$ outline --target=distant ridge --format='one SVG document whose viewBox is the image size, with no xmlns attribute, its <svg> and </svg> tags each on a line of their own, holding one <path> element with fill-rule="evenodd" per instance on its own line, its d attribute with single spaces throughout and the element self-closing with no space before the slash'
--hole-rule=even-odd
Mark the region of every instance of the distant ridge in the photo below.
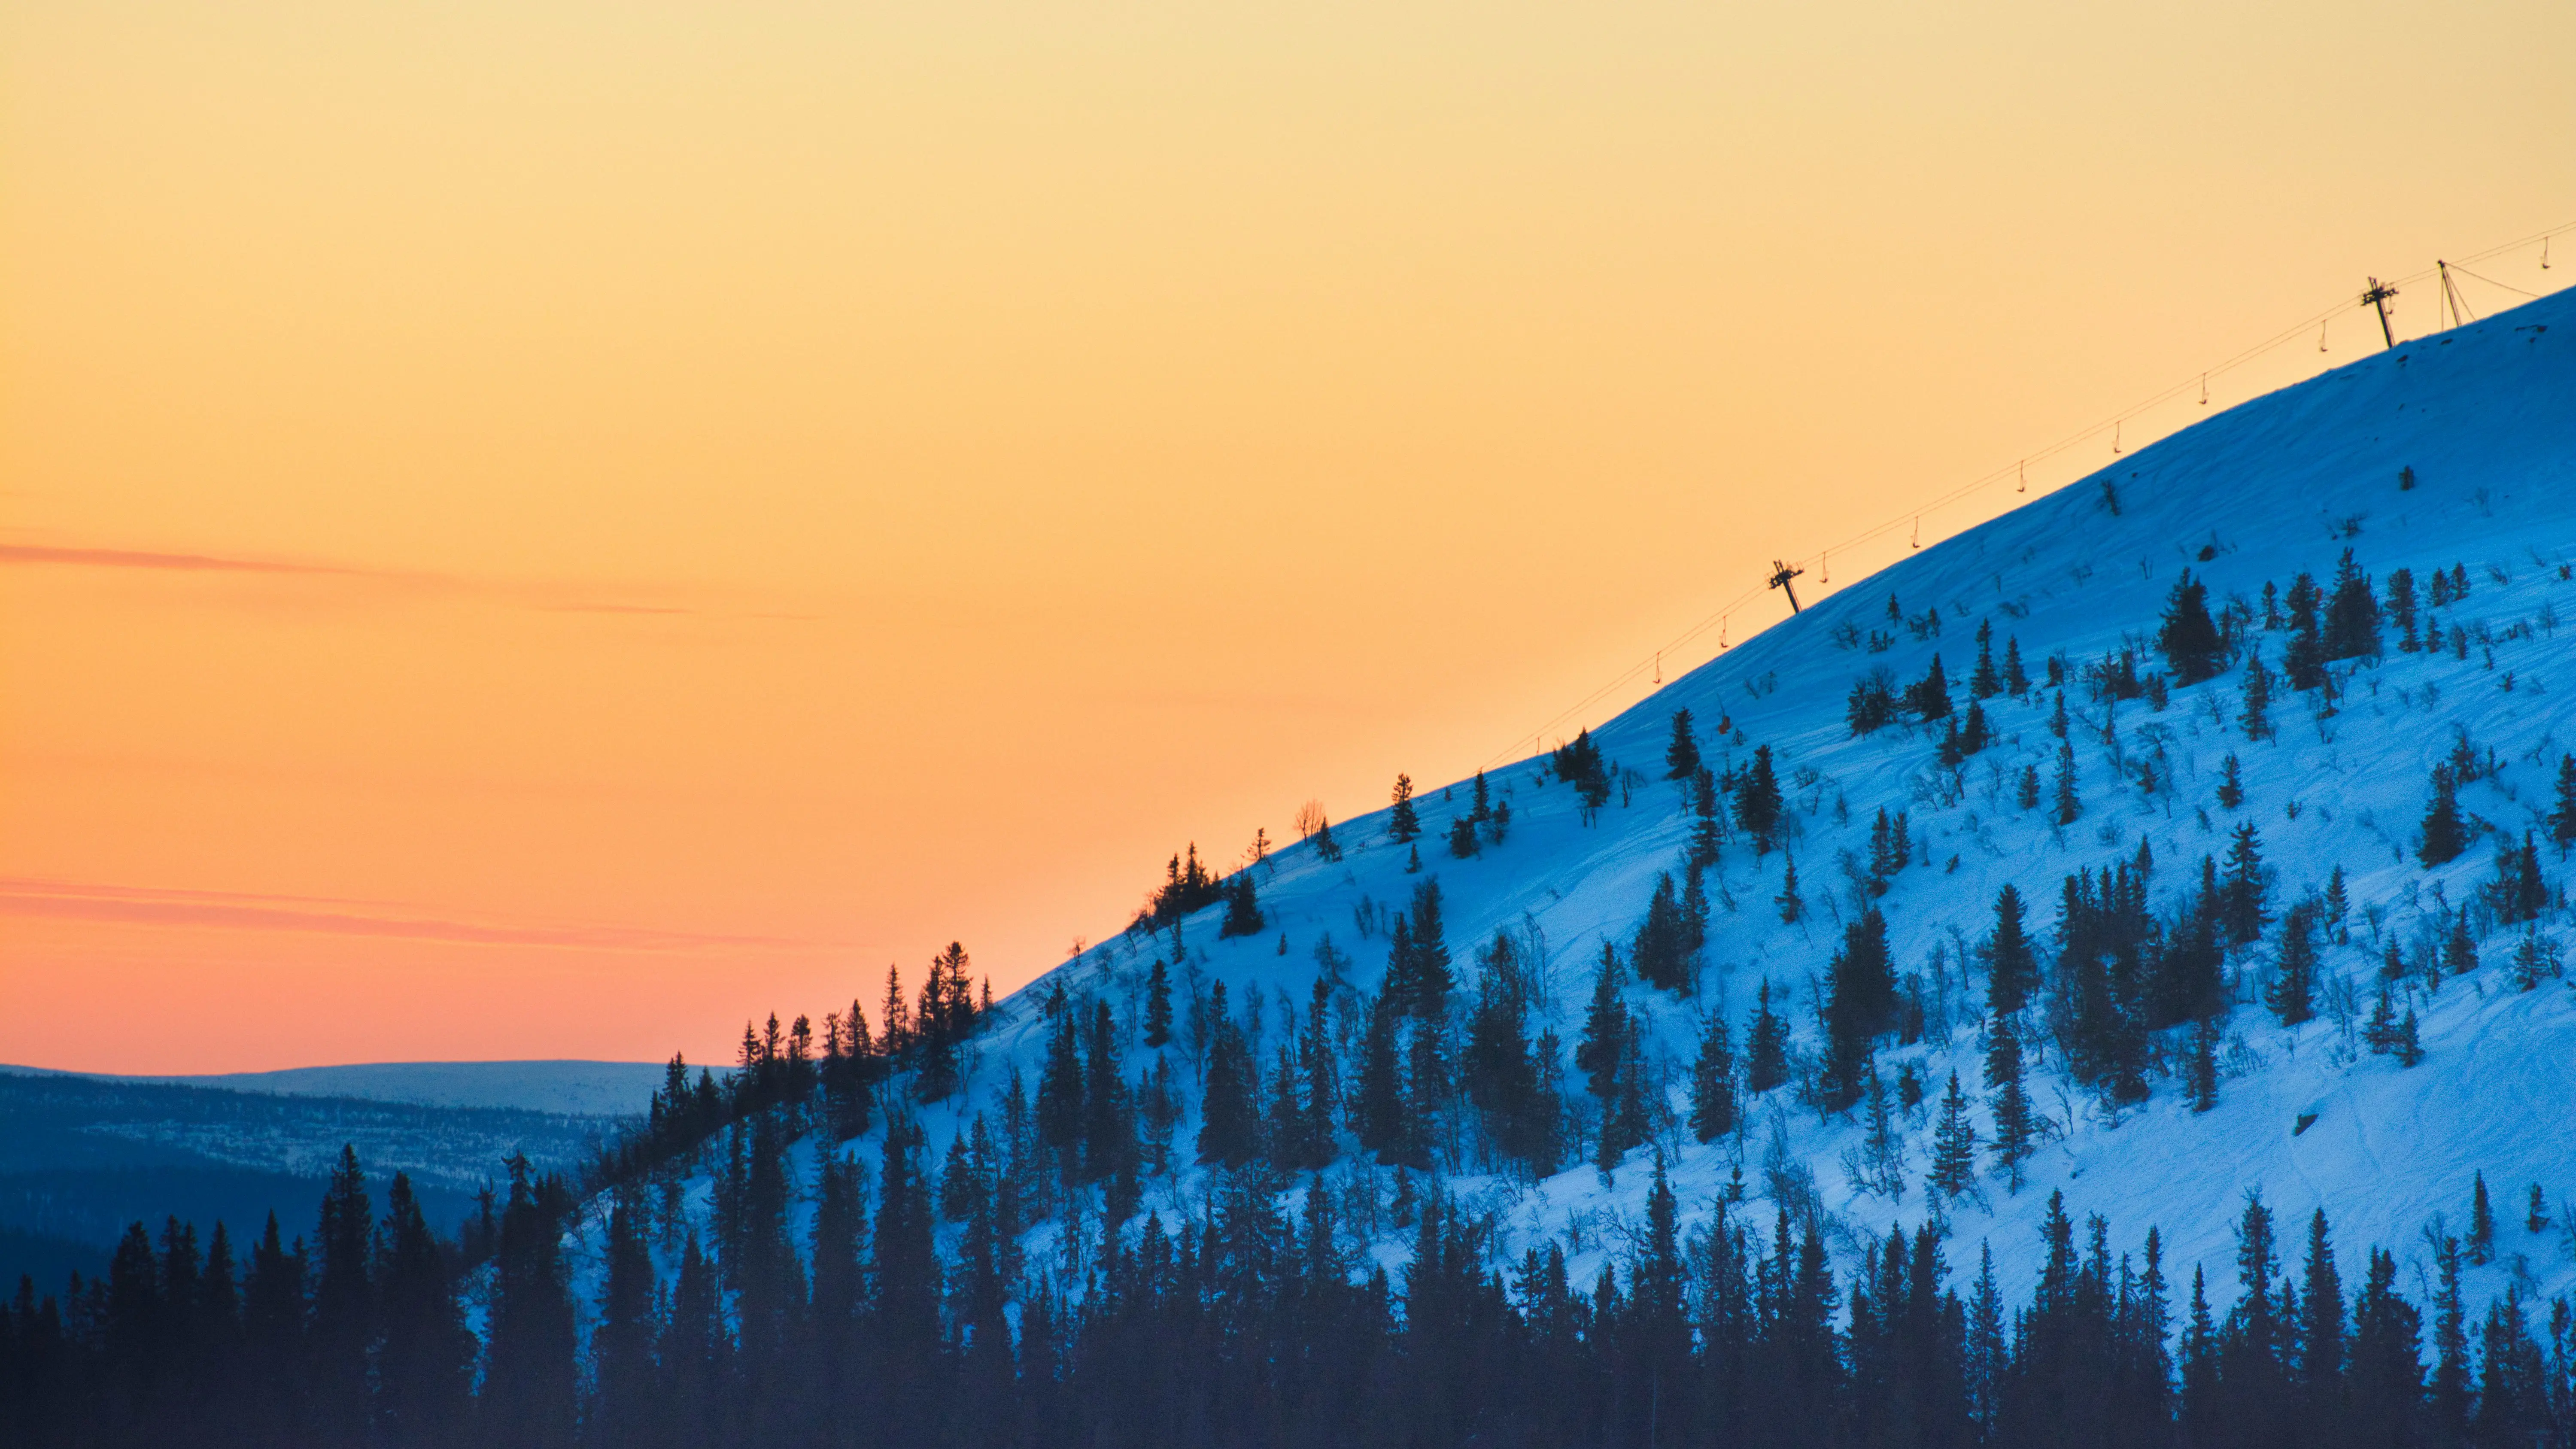
<svg viewBox="0 0 2576 1449">
<path fill-rule="evenodd" d="M 33 1067 L 0 1066 L 0 1071 L 34 1074 L 86 1076 L 99 1080 L 179 1085 L 299 1097 L 327 1097 L 457 1108 L 501 1108 L 580 1116 L 624 1116 L 644 1113 L 665 1069 L 660 1064 L 575 1060 L 373 1063 L 315 1066 L 262 1072 L 166 1076 L 60 1073 Z"/>
</svg>

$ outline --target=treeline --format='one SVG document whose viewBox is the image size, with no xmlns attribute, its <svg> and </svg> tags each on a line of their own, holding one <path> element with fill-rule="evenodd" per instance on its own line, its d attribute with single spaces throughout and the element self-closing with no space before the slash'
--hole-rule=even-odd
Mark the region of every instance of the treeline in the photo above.
<svg viewBox="0 0 2576 1449">
<path fill-rule="evenodd" d="M 2516 1288 L 2473 1315 L 2460 1278 L 2477 1245 L 2429 1233 L 2429 1302 L 2408 1299 L 2394 1255 L 2372 1248 L 2350 1290 L 2323 1212 L 2309 1218 L 2293 1267 L 2270 1209 L 2250 1194 L 2237 1231 L 2233 1301 L 2221 1309 L 2201 1269 L 2177 1289 L 2155 1233 L 2116 1255 L 2103 1218 L 2078 1226 L 2051 1196 L 2030 1293 L 2008 1301 L 1988 1250 L 1961 1282 L 1937 1222 L 1864 1242 L 1849 1276 L 1836 1276 L 1820 1223 L 1725 1199 L 1689 1234 L 1657 1156 L 1639 1230 L 1584 1286 L 1556 1241 L 1497 1265 L 1494 1222 L 1431 1190 L 1406 1210 L 1412 1253 L 1391 1271 L 1339 1221 L 1343 1198 L 1318 1178 L 1282 1196 L 1251 1173 L 1220 1173 L 1204 1212 L 1173 1222 L 1154 1212 L 1060 1245 L 1080 1274 L 1029 1274 L 1009 1260 L 985 1208 L 939 1252 L 941 1204 L 917 1129 L 894 1129 L 873 1192 L 856 1164 L 829 1157 L 801 1184 L 776 1131 L 753 1123 L 736 1138 L 740 1192 L 711 1235 L 658 1251 L 649 1213 L 622 1199 L 589 1227 L 604 1260 L 578 1306 L 561 1239 L 570 1200 L 515 1172 L 492 1261 L 461 1275 L 398 1179 L 379 1220 L 353 1158 L 343 1158 L 310 1238 L 281 1246 L 273 1223 L 241 1263 L 219 1225 L 202 1245 L 186 1224 L 130 1233 L 106 1279 L 41 1299 L 27 1283 L 0 1317 L 0 1441 L 30 1449 L 93 1445 L 680 1446 L 1465 1445 L 2046 1446 L 2214 1449 L 2560 1449 L 2576 1442 L 2576 1325 L 2563 1298 L 2536 1312 Z M 811 1195 L 810 1228 L 791 1234 L 787 1202 Z"/>
</svg>

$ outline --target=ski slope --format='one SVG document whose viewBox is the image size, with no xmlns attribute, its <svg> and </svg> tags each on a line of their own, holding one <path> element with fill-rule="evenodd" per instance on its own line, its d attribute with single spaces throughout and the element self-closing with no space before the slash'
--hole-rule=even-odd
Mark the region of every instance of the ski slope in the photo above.
<svg viewBox="0 0 2576 1449">
<path fill-rule="evenodd" d="M 1738 1172 L 1764 1225 L 1770 1167 L 1800 1162 L 1812 1173 L 1847 1269 L 1873 1233 L 1944 1214 L 1954 1270 L 1991 1246 L 2009 1298 L 2025 1291 L 2049 1194 L 2109 1219 L 2115 1252 L 2159 1228 L 2177 1293 L 2199 1266 L 2218 1302 L 2234 1297 L 2232 1229 L 2250 1190 L 2270 1203 L 2289 1243 L 2319 1206 L 2329 1214 L 2348 1279 L 2374 1243 L 2421 1270 L 2428 1224 L 2465 1228 L 2473 1173 L 2484 1172 L 2498 1219 L 2496 1259 L 2466 1283 L 2474 1305 L 2517 1283 L 2544 1296 L 2576 1288 L 2576 1217 L 2533 1234 L 2522 1223 L 2527 1185 L 2541 1183 L 2556 1214 L 2576 1193 L 2576 994 L 2564 979 L 2517 992 L 2502 967 L 2520 932 L 2487 937 L 2479 971 L 2404 995 L 2420 1014 L 2427 1059 L 2410 1070 L 2356 1045 L 2385 941 L 2417 942 L 2442 902 L 2471 901 L 2492 870 L 2493 836 L 2430 872 L 2410 853 L 2431 770 L 2463 729 L 2501 768 L 2462 791 L 2463 811 L 2516 842 L 2548 810 L 2558 759 L 2576 743 L 2576 607 L 2576 291 L 2401 347 L 2216 415 L 2058 492 L 1830 594 L 1595 730 L 1606 756 L 1643 776 L 1585 825 L 1572 789 L 1527 760 L 1490 775 L 1514 822 L 1506 842 L 1462 861 L 1442 845 L 1465 784 L 1420 792 L 1422 870 L 1439 878 L 1461 988 L 1483 941 L 1534 923 L 1550 948 L 1542 1025 L 1575 1040 L 1604 937 L 1627 946 L 1661 872 L 1679 876 L 1690 816 L 1662 761 L 1672 711 L 1688 708 L 1713 768 L 1771 747 L 1789 803 L 1805 918 L 1781 921 L 1782 855 L 1731 842 L 1707 880 L 1714 911 L 1695 1000 L 1629 986 L 1672 1112 L 1657 1135 L 1693 1229 Z M 1935 1206 L 1923 1184 L 1940 1084 L 1954 1070 L 1982 1107 L 1981 974 L 1962 951 L 1987 931 L 1997 889 L 2017 885 L 2044 950 L 2063 876 L 2153 851 L 2159 913 L 2246 819 L 2258 823 L 2279 907 L 2345 870 L 2352 939 L 2326 946 L 2317 1020 L 2283 1030 L 2259 1001 L 2270 939 L 2230 958 L 2236 999 L 2217 1108 L 2194 1115 L 2174 1075 L 2155 1076 L 2147 1103 L 2115 1114 L 2064 1080 L 2054 1049 L 2033 1067 L 2030 1091 L 2054 1127 L 2017 1194 L 1990 1176 L 1979 1200 Z M 2372 576 L 2466 565 L 2472 591 L 2439 617 L 2468 636 L 2466 654 L 2397 652 L 2351 670 L 2332 715 L 2276 684 L 2269 742 L 2238 731 L 2238 671 L 2105 716 L 2080 687 L 2066 690 L 2085 811 L 2064 829 L 2012 798 L 2023 765 L 2052 775 L 2051 691 L 1986 701 L 2001 738 L 1945 789 L 1929 732 L 1899 726 L 1854 739 L 1845 724 L 1845 693 L 1871 667 L 1918 679 L 1939 650 L 1958 694 L 1981 619 L 2015 640 L 2034 678 L 2056 652 L 2082 663 L 2127 643 L 2146 651 L 2179 569 L 2209 583 L 2212 610 L 2308 572 L 2327 584 L 2345 547 Z M 1881 899 L 1899 971 L 1947 989 L 1924 1042 L 1881 1052 L 1883 1074 L 1914 1062 L 1932 1094 L 1906 1122 L 1908 1190 L 1896 1199 L 1858 1189 L 1840 1165 L 1863 1128 L 1798 1104 L 1787 1087 L 1748 1101 L 1741 1133 L 1701 1146 L 1681 1124 L 1702 1012 L 1724 1011 L 1738 1033 L 1765 979 L 1804 1051 L 1816 1051 L 1816 992 L 1854 901 L 1838 860 L 1860 852 L 1879 809 L 1908 811 L 1918 855 Z M 1357 993 L 1375 990 L 1388 949 L 1377 913 L 1402 909 L 1416 882 L 1382 812 L 1337 823 L 1338 864 L 1300 843 L 1256 868 L 1267 931 L 1220 941 L 1217 905 L 1182 926 L 1183 966 L 1273 1024 L 1304 1009 L 1328 934 Z M 1535 1185 L 1461 1168 L 1443 1186 L 1497 1223 L 1497 1264 L 1546 1237 L 1568 1242 L 1577 1283 L 1626 1252 L 1642 1215 L 1650 1149 L 1606 1177 L 1587 1161 Z M 1056 985 L 1111 1001 L 1132 1045 L 1150 961 L 1174 953 L 1172 934 L 1108 939 L 1009 999 L 973 1045 L 965 1091 L 917 1110 L 936 1153 L 1016 1070 L 1034 1087 L 1048 1027 L 1037 1005 Z M 1147 1186 L 1149 1209 L 1198 1216 L 1207 1178 L 1195 1168 Z M 2245 802 L 2226 811 L 2212 797 L 2221 757 L 2241 758 Z M 2146 795 L 2113 764 L 2120 759 L 2158 758 L 2170 792 Z M 1059 1237 L 1043 1224 L 1028 1238 L 1041 1272 Z M 1184 1162 L 1196 1127 L 1196 1087 L 1174 1141 Z M 1370 1171 L 1345 1140 L 1335 1179 Z M 1390 1228 L 1376 1255 L 1400 1263 L 1403 1235 Z M 2275 671 L 2287 633 L 2257 636 Z M 876 1157 L 883 1128 L 843 1150 Z M 2544 859 L 2559 898 L 2568 863 Z"/>
</svg>

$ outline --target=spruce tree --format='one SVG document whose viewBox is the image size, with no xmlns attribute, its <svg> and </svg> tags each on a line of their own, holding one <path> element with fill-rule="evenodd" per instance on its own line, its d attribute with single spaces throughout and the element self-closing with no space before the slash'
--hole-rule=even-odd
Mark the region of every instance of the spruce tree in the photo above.
<svg viewBox="0 0 2576 1449">
<path fill-rule="evenodd" d="M 2492 1261 L 2495 1229 L 2493 1209 L 2482 1171 L 2473 1174 L 2473 1186 L 2468 1228 L 2464 1243 L 2467 1259 L 2472 1265 L 2483 1266 Z"/>
<path fill-rule="evenodd" d="M 364 1173 L 352 1146 L 345 1143 L 323 1196 L 314 1244 L 320 1259 L 314 1285 L 310 1341 L 313 1346 L 312 1411 L 324 1437 L 364 1437 L 370 1416 L 370 1390 L 367 1351 L 377 1309 L 371 1259 L 374 1222 Z"/>
<path fill-rule="evenodd" d="M 1773 901 L 1784 924 L 1795 924 L 1803 914 L 1803 900 L 1799 892 L 1794 858 L 1784 858 L 1783 887 Z"/>
<path fill-rule="evenodd" d="M 1829 1109 L 1842 1110 L 1858 1100 L 1871 1067 L 1876 1037 L 1891 1027 L 1895 1004 L 1894 967 L 1887 948 L 1884 916 L 1872 908 L 1846 929 L 1842 946 L 1829 964 L 1828 997 L 1824 1015 L 1827 1035 L 1825 1102 Z"/>
<path fill-rule="evenodd" d="M 2057 758 L 2051 819 L 2058 827 L 2072 824 L 2082 814 L 2076 763 L 2071 743 L 2061 743 Z"/>
<path fill-rule="evenodd" d="M 2418 858 L 2428 869 L 2445 864 L 2459 856 L 2466 849 L 2467 833 L 2457 802 L 2458 778 L 2448 765 L 2436 765 L 2431 776 L 2431 798 L 2422 822 Z"/>
<path fill-rule="evenodd" d="M 2221 760 L 2221 778 L 2215 792 L 2217 801 L 2222 808 L 2232 810 L 2240 807 L 2245 799 L 2240 772 L 2240 764 L 2237 755 L 2230 751 Z"/>
<path fill-rule="evenodd" d="M 2230 946 L 2241 946 L 2257 940 L 2269 918 L 2266 908 L 2268 889 L 2264 874 L 2259 833 L 2251 821 L 2241 824 L 2232 835 L 2225 876 L 2218 898 L 2225 937 Z"/>
<path fill-rule="evenodd" d="M 2188 1104 L 2195 1113 L 2204 1113 L 2216 1107 L 2218 1092 L 2217 1050 L 2220 1034 L 2216 1017 L 2204 1017 L 2194 1023 L 2190 1039 L 2190 1056 L 2188 1060 L 2186 1084 Z"/>
<path fill-rule="evenodd" d="M 2396 1289 L 2398 1266 L 2393 1254 L 2382 1248 L 2371 1249 L 2364 1285 L 2354 1302 L 2347 1371 L 2349 1419 L 2355 1443 L 2374 1449 L 2399 1449 L 2416 1444 L 2425 1386 L 2420 1349 L 2421 1317 Z"/>
<path fill-rule="evenodd" d="M 1694 775 L 1692 785 L 1692 804 L 1694 819 L 1691 828 L 1689 862 L 1702 868 L 1718 863 L 1723 826 L 1714 773 L 1704 765 Z"/>
<path fill-rule="evenodd" d="M 2214 675 L 2224 658 L 2224 643 L 2208 611 L 2206 585 L 2194 580 L 2186 567 L 2169 594 L 2156 642 L 2179 686 L 2190 686 Z"/>
<path fill-rule="evenodd" d="M 1169 976 L 1166 962 L 1159 956 L 1153 961 L 1149 973 L 1142 1042 L 1147 1049 L 1159 1050 L 1171 1041 L 1173 1020 Z"/>
<path fill-rule="evenodd" d="M 2315 904 L 2304 900 L 2284 914 L 2273 979 L 2266 993 L 2266 1002 L 2283 1026 L 2296 1026 L 2313 1018 L 2318 954 L 2315 939 Z"/>
<path fill-rule="evenodd" d="M 2547 818 L 2549 837 L 2560 851 L 2563 861 L 2576 844 L 2576 755 L 2562 754 L 2555 781 L 2553 806 Z"/>
<path fill-rule="evenodd" d="M 1701 768 L 1701 755 L 1693 732 L 1690 712 L 1687 708 L 1676 710 L 1671 717 L 1670 736 L 1665 756 L 1668 780 L 1689 781 Z"/>
<path fill-rule="evenodd" d="M 2273 730 L 2268 714 L 2271 690 L 2271 674 L 2262 661 L 2259 645 L 2248 649 L 2246 665 L 2242 677 L 2239 727 L 2250 742 L 2271 738 Z"/>
<path fill-rule="evenodd" d="M 1418 815 L 1413 802 L 1413 785 L 1408 775 L 1399 773 L 1392 791 L 1392 808 L 1389 825 L 1389 836 L 1396 844 L 1410 844 L 1421 834 Z"/>
<path fill-rule="evenodd" d="M 1219 932 L 1220 939 L 1236 938 L 1256 934 L 1263 930 L 1266 921 L 1259 906 L 1253 872 L 1247 869 L 1236 874 L 1223 889 L 1227 907 Z"/>
<path fill-rule="evenodd" d="M 2018 698 L 2028 694 L 2031 684 L 2023 665 L 2016 637 L 2008 637 L 2004 670 L 2004 687 L 2006 692 Z"/>
<path fill-rule="evenodd" d="M 2302 692 L 2317 688 L 2325 682 L 2326 647 L 2319 618 L 2320 591 L 2309 574 L 2301 573 L 2294 580 L 2286 596 L 2290 612 L 2291 640 L 2284 653 L 2284 677 L 2290 689 Z"/>
<path fill-rule="evenodd" d="M 1985 1076 L 1989 1090 L 1989 1107 L 1994 1126 L 1992 1153 L 1999 1169 L 2003 1172 L 2008 1191 L 2017 1192 L 2025 1180 L 2023 1165 L 2031 1154 L 2036 1125 L 2024 1084 L 2021 1050 L 2008 1017 L 1990 1018 Z"/>
<path fill-rule="evenodd" d="M 2359 570 L 2350 547 L 2342 550 L 2335 581 L 2325 608 L 2323 627 L 2324 659 L 2377 658 L 2381 651 L 2379 606 L 2369 578 Z"/>
<path fill-rule="evenodd" d="M 1732 1130 L 1737 1118 L 1734 1083 L 1733 1054 L 1728 1027 L 1722 1015 L 1713 1012 L 1706 1019 L 1692 1073 L 1690 1124 L 1696 1139 L 1706 1144 Z"/>
<path fill-rule="evenodd" d="M 2344 1300 L 2325 1213 L 2321 1207 L 2314 1212 L 2309 1225 L 2296 1342 L 2296 1387 L 2302 1430 L 2316 1443 L 2342 1443 L 2347 1435 L 2342 1419 L 2345 1400 L 2345 1371 Z"/>
<path fill-rule="evenodd" d="M 1625 977 L 1614 944 L 1604 941 L 1593 990 L 1574 1056 L 1575 1067 L 1585 1074 L 1590 1091 L 1597 1098 L 1608 1100 L 1616 1079 L 1619 1055 L 1628 1034 L 1628 1016 L 1620 993 Z"/>
<path fill-rule="evenodd" d="M 1675 993 L 1685 992 L 1691 984 L 1689 926 L 1669 872 L 1660 873 L 1644 919 L 1633 936 L 1629 958 L 1641 982 Z"/>
<path fill-rule="evenodd" d="M 1776 777 L 1770 747 L 1766 744 L 1756 748 L 1753 760 L 1736 784 L 1735 822 L 1754 840 L 1758 854 L 1766 854 L 1778 845 L 1783 799 Z"/>
<path fill-rule="evenodd" d="M 1769 982 L 1765 977 L 1758 988 L 1757 1007 L 1748 1025 L 1746 1053 L 1746 1085 L 1748 1091 L 1757 1094 L 1777 1087 L 1787 1080 L 1788 1027 L 1786 1021 L 1771 1010 Z"/>
<path fill-rule="evenodd" d="M 1454 983 L 1451 954 L 1445 942 L 1442 893 L 1436 876 L 1415 886 L 1410 903 L 1413 954 L 1409 979 L 1411 998 L 1407 1008 L 1418 1017 L 1437 1018 L 1445 1012 Z"/>
<path fill-rule="evenodd" d="M 1223 1012 L 1219 997 L 1202 1102 L 1202 1121 L 1196 1144 L 1198 1161 L 1205 1164 L 1239 1167 L 1252 1159 L 1259 1145 L 1259 1118 L 1254 1075 L 1258 1069 L 1241 1027 Z"/>
<path fill-rule="evenodd" d="M 1403 1147 L 1407 1116 L 1399 1054 L 1399 1030 L 1404 1008 L 1392 989 L 1383 989 L 1373 1001 L 1360 1045 L 1356 1090 L 1350 1106 L 1351 1127 L 1362 1149 L 1382 1163 L 1392 1162 Z"/>
<path fill-rule="evenodd" d="M 1977 1133 L 1968 1115 L 1967 1101 L 1955 1071 L 1949 1075 L 1942 1102 L 1940 1119 L 1935 1131 L 1930 1185 L 1938 1194 L 1955 1199 L 1967 1195 L 1975 1184 Z"/>
<path fill-rule="evenodd" d="M 1991 621 L 1981 618 L 1976 635 L 1977 656 L 1968 687 L 1972 701 L 1981 701 L 1995 696 L 2003 690 L 2003 681 L 1994 661 L 1991 644 Z"/>
<path fill-rule="evenodd" d="M 2038 963 L 2024 929 L 2024 905 L 2018 890 L 2008 882 L 1999 891 L 1994 905 L 1995 925 L 1982 950 L 1988 967 L 1989 1008 L 1999 1016 L 2019 1012 L 2039 983 Z"/>
</svg>

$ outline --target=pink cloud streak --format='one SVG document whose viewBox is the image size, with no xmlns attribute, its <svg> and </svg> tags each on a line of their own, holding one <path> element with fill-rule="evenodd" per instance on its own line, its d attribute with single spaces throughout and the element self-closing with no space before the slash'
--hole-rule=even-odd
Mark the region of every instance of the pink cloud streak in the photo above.
<svg viewBox="0 0 2576 1449">
<path fill-rule="evenodd" d="M 86 921 L 104 924 L 290 932 L 502 946 L 671 952 L 726 948 L 771 949 L 811 948 L 827 944 L 772 936 L 679 932 L 608 925 L 563 926 L 487 924 L 407 914 L 380 914 L 367 909 L 375 903 L 316 898 L 148 888 L 0 878 L 0 916 Z"/>
</svg>

